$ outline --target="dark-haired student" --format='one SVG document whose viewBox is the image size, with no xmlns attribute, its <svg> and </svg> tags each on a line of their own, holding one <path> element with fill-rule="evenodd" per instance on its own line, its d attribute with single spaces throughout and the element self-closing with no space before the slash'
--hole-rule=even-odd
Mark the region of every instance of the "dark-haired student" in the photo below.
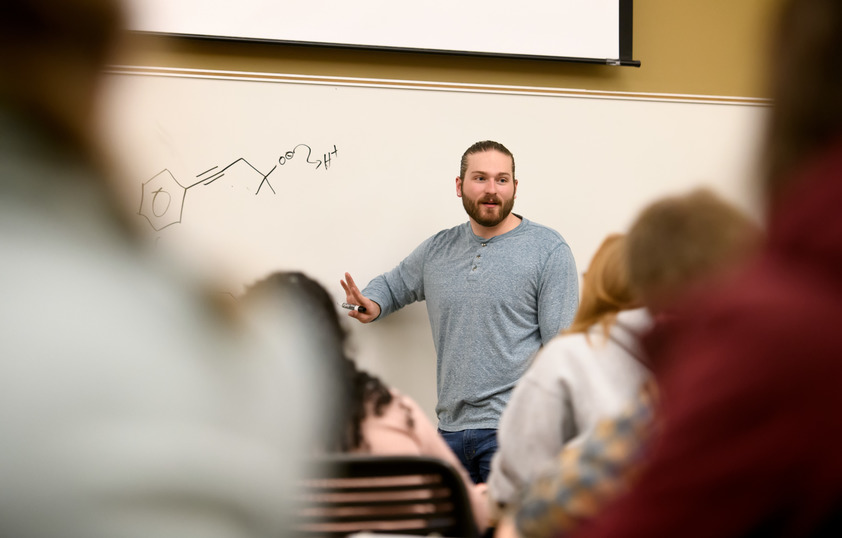
<svg viewBox="0 0 842 538">
<path fill-rule="evenodd" d="M 357 367 L 355 361 L 349 357 L 346 342 L 347 335 L 335 303 L 322 285 L 301 272 L 276 272 L 259 281 L 247 289 L 241 300 L 254 312 L 258 307 L 265 312 L 291 308 L 303 323 L 309 326 L 311 336 L 318 341 L 321 359 L 315 367 L 319 370 L 315 375 L 326 381 L 331 388 L 323 393 L 339 395 L 328 403 L 320 448 L 330 452 L 381 455 L 422 455 L 440 458 L 454 467 L 462 477 L 469 494 L 477 526 L 481 533 L 487 528 L 488 514 L 485 484 L 474 484 L 468 474 L 422 410 L 413 399 L 386 385 L 377 377 Z"/>
</svg>

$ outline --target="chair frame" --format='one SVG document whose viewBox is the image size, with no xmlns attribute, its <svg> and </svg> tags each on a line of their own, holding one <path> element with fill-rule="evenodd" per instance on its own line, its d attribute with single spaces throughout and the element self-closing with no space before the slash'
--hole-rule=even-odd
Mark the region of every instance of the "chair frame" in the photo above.
<svg viewBox="0 0 842 538">
<path fill-rule="evenodd" d="M 306 478 L 300 481 L 296 493 L 297 501 L 294 515 L 296 534 L 301 537 L 321 536 L 334 538 L 360 532 L 441 536 L 459 538 L 478 538 L 478 533 L 467 489 L 460 474 L 448 463 L 438 458 L 422 456 L 383 456 L 336 454 L 314 460 Z"/>
</svg>

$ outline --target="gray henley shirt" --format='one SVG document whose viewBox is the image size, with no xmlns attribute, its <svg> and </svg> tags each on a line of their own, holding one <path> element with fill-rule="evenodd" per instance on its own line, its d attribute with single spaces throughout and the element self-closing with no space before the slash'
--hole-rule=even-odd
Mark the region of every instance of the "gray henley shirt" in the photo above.
<svg viewBox="0 0 842 538">
<path fill-rule="evenodd" d="M 440 232 L 424 241 L 394 269 L 373 279 L 361 293 L 381 306 L 381 318 L 413 302 L 426 300 L 437 358 L 437 414 L 440 428 L 445 431 L 458 431 L 466 429 L 496 428 L 501 414 L 515 385 L 539 348 L 571 323 L 578 305 L 578 276 L 571 250 L 561 235 L 554 230 L 523 218 L 514 230 L 487 240 L 474 234 L 468 222 Z"/>
</svg>

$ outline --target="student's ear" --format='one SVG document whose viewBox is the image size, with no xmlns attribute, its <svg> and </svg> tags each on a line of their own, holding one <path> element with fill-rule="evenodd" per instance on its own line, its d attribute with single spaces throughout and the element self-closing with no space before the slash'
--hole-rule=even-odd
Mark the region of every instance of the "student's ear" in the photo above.
<svg viewBox="0 0 842 538">
<path fill-rule="evenodd" d="M 461 178 L 457 176 L 456 179 L 456 191 L 457 197 L 462 197 L 462 178 Z"/>
<path fill-rule="evenodd" d="M 518 181 L 519 180 L 515 179 L 513 181 L 514 186 L 513 193 L 513 198 L 516 199 L 517 197 L 517 191 Z"/>
</svg>

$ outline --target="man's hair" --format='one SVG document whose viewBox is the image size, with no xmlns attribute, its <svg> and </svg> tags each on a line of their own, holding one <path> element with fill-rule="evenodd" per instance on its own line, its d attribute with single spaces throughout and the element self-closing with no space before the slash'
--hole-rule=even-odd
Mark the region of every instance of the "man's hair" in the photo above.
<svg viewBox="0 0 842 538">
<path fill-rule="evenodd" d="M 584 276 L 581 300 L 572 324 L 564 333 L 585 333 L 593 325 L 601 323 L 606 335 L 618 312 L 638 306 L 639 303 L 629 280 L 628 261 L 626 257 L 626 237 L 621 234 L 611 234 L 605 238 L 593 257 Z"/>
<path fill-rule="evenodd" d="M 510 157 L 512 162 L 512 179 L 515 179 L 515 162 L 513 154 L 503 145 L 497 142 L 489 140 L 481 141 L 475 143 L 466 150 L 462 156 L 460 163 L 460 172 L 459 177 L 463 179 L 467 170 L 468 162 L 468 157 L 473 154 L 494 150 Z"/>
<path fill-rule="evenodd" d="M 791 180 L 791 174 L 813 155 L 842 137 L 842 3 L 838 0 L 793 0 L 785 4 L 781 12 L 769 60 L 770 92 L 773 103 L 766 136 L 763 158 L 765 188 L 768 196 L 775 200 Z"/>
<path fill-rule="evenodd" d="M 707 189 L 698 189 L 684 195 L 666 197 L 656 201 L 642 211 L 632 225 L 627 235 L 627 250 L 630 282 L 646 306 L 659 308 L 666 302 L 672 301 L 683 292 L 699 285 L 737 263 L 758 245 L 761 229 L 746 214 Z"/>
</svg>

